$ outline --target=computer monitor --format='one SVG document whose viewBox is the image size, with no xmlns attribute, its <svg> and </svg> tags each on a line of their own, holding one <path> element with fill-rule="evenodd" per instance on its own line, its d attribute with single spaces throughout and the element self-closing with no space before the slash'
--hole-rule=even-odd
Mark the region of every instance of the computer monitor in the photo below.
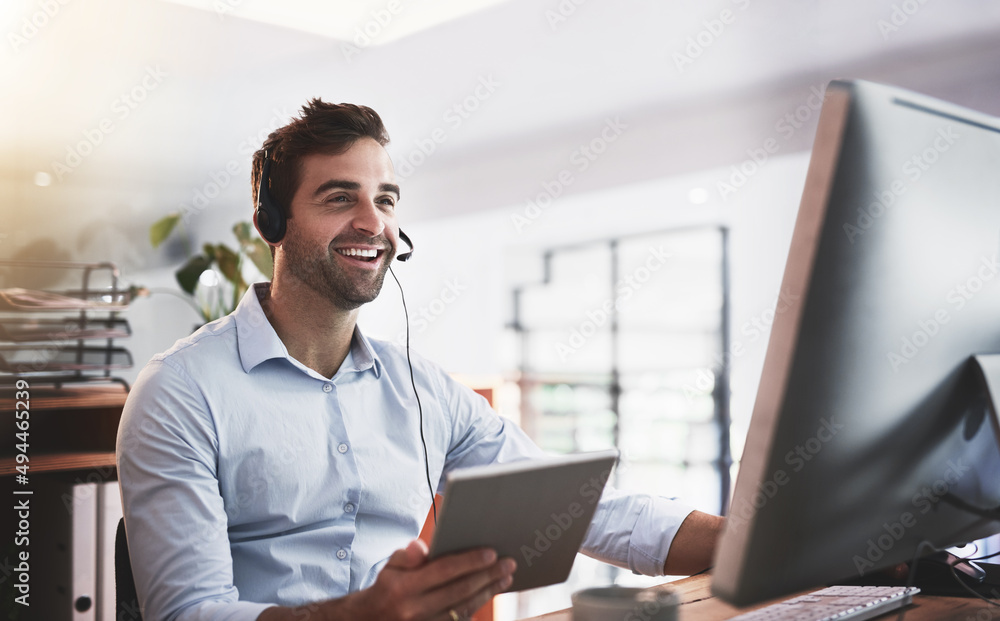
<svg viewBox="0 0 1000 621">
<path fill-rule="evenodd" d="M 738 606 L 856 577 L 912 559 L 922 541 L 940 548 L 976 540 L 1000 531 L 1000 455 L 996 417 L 976 354 L 1000 354 L 1000 120 L 904 90 L 858 81 L 834 81 L 828 86 L 782 284 L 785 299 L 798 299 L 775 318 L 730 511 L 713 570 L 713 593 Z M 996 358 L 983 358 L 986 375 L 998 384 Z"/>
</svg>

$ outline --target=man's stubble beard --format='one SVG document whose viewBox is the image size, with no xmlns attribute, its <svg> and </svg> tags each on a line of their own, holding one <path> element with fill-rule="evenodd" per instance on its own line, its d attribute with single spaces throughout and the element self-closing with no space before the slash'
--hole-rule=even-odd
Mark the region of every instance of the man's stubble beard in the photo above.
<svg viewBox="0 0 1000 621">
<path fill-rule="evenodd" d="M 350 311 L 372 301 L 378 296 L 395 253 L 390 249 L 385 250 L 381 258 L 383 264 L 373 278 L 363 281 L 351 277 L 342 269 L 337 266 L 333 248 L 335 240 L 323 251 L 312 252 L 292 238 L 286 238 L 283 245 L 289 269 L 292 275 L 339 308 Z M 391 248 L 387 241 L 381 240 L 386 248 Z M 371 243 L 372 239 L 365 239 L 363 243 Z"/>
</svg>

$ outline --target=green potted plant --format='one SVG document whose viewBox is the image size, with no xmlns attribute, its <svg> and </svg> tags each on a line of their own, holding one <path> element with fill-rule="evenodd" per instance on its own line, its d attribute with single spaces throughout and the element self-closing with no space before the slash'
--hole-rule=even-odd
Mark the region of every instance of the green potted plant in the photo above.
<svg viewBox="0 0 1000 621">
<path fill-rule="evenodd" d="M 176 279 L 187 300 L 197 311 L 205 322 L 210 322 L 233 311 L 249 286 L 245 274 L 248 258 L 253 267 L 269 280 L 272 276 L 273 264 L 269 246 L 257 236 L 251 223 L 244 221 L 235 224 L 232 229 L 238 243 L 235 250 L 223 243 L 205 243 L 198 254 L 191 256 L 175 273 Z M 181 213 L 172 213 L 155 222 L 150 228 L 149 234 L 152 247 L 157 248 L 173 234 L 181 220 Z M 166 293 L 178 294 L 169 290 L 136 287 L 135 294 Z M 199 284 L 208 291 L 198 295 Z M 220 281 L 219 275 L 225 282 Z"/>
</svg>

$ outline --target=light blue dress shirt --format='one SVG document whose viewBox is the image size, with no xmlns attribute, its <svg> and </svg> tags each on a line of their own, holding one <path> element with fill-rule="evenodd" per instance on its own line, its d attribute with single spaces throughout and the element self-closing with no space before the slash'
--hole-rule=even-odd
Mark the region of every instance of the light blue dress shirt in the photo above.
<svg viewBox="0 0 1000 621">
<path fill-rule="evenodd" d="M 296 605 L 332 598 L 371 586 L 390 554 L 417 536 L 430 508 L 417 410 L 404 348 L 365 337 L 356 328 L 349 354 L 333 378 L 325 378 L 291 357 L 263 313 L 259 299 L 268 284 L 252 286 L 233 314 L 209 324 L 150 361 L 138 377 L 126 403 L 117 440 L 118 470 L 134 577 L 146 621 L 254 620 L 269 605 Z M 441 486 L 445 474 L 455 468 L 541 457 L 545 454 L 515 425 L 496 414 L 484 399 L 423 358 L 413 355 L 413 370 L 422 405 L 431 480 Z M 660 575 L 671 540 L 690 509 L 668 499 L 606 489 L 583 546 L 588 555 L 649 575 Z"/>
</svg>

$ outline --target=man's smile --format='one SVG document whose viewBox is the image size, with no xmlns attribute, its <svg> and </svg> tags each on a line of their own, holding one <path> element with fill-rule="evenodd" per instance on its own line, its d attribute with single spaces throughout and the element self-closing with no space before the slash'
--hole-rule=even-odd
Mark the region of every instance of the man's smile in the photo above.
<svg viewBox="0 0 1000 621">
<path fill-rule="evenodd" d="M 385 248 L 372 246 L 347 246 L 334 249 L 335 253 L 339 255 L 350 263 L 353 264 L 370 268 L 376 267 L 381 261 L 381 259 L 385 252 Z"/>
</svg>

